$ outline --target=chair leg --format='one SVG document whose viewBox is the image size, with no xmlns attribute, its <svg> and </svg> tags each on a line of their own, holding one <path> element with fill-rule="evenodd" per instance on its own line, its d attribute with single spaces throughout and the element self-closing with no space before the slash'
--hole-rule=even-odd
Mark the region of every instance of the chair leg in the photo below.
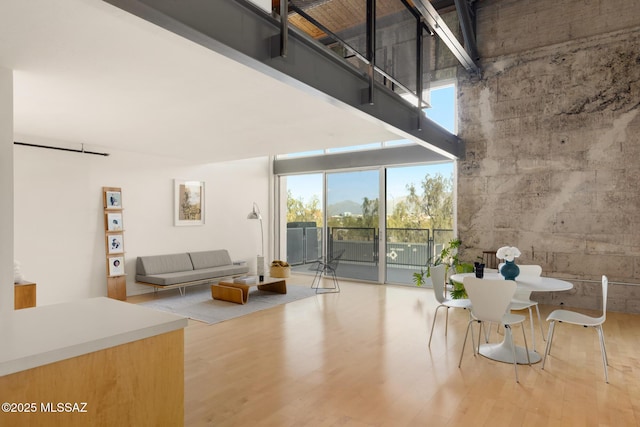
<svg viewBox="0 0 640 427">
<path fill-rule="evenodd" d="M 448 317 L 449 307 L 446 307 L 445 325 L 445 337 L 447 336 L 448 332 Z"/>
<path fill-rule="evenodd" d="M 479 336 L 477 346 L 477 352 L 474 344 L 474 356 L 480 353 L 480 345 L 483 327 L 485 330 L 485 338 L 486 336 L 486 330 L 489 328 L 484 327 L 484 322 L 479 321 Z"/>
<path fill-rule="evenodd" d="M 533 315 L 531 307 L 528 307 L 530 323 L 530 326 L 532 338 L 532 347 L 535 352 L 535 343 L 534 324 Z M 523 323 L 523 327 L 524 329 L 524 325 Z"/>
<path fill-rule="evenodd" d="M 543 329 L 543 325 L 540 314 L 538 306 L 538 304 L 535 305 L 535 306 L 537 314 L 538 320 L 540 327 L 542 337 L 543 341 L 546 341 L 545 336 L 544 330 Z M 535 348 L 534 349 L 535 351 Z"/>
<path fill-rule="evenodd" d="M 319 266 L 315 273 L 314 278 L 312 282 L 311 288 L 313 289 L 317 289 L 320 283 L 322 276 L 322 270 Z M 316 281 L 317 279 L 318 283 L 316 285 Z"/>
<path fill-rule="evenodd" d="M 459 362 L 458 368 L 459 367 L 460 369 L 461 365 L 461 364 L 467 339 L 469 333 L 469 329 L 473 321 L 474 320 L 470 320 L 468 323 L 468 324 L 465 335 L 465 339 L 464 339 Z"/>
<path fill-rule="evenodd" d="M 442 307 L 446 307 L 442 305 L 439 305 L 436 309 L 433 319 L 432 324 L 429 340 L 428 347 L 430 347 L 431 342 L 436 320 L 437 318 L 438 310 Z"/>
<path fill-rule="evenodd" d="M 527 358 L 529 366 L 531 366 L 531 362 L 527 344 L 525 330 L 524 323 L 521 324 L 522 328 L 523 336 L 525 346 L 525 350 L 527 355 Z"/>
<path fill-rule="evenodd" d="M 549 327 L 548 336 L 544 354 L 542 365 L 541 369 L 544 369 L 546 361 L 547 356 L 550 352 L 553 337 L 555 325 L 555 321 L 551 321 Z"/>
<path fill-rule="evenodd" d="M 607 369 L 608 362 L 606 354 L 606 352 L 604 340 L 604 336 L 602 328 L 602 325 L 598 325 L 596 328 L 597 331 L 599 336 L 601 350 L 602 354 L 604 371 L 605 375 L 605 379 L 606 383 L 609 383 L 608 376 L 608 367 Z"/>
<path fill-rule="evenodd" d="M 505 331 L 505 340 L 506 338 L 506 334 L 510 334 L 510 340 L 512 349 L 512 353 L 513 357 L 515 374 L 516 378 L 516 382 L 519 383 L 518 373 L 517 368 L 517 361 L 515 348 L 515 344 L 513 341 L 512 331 L 510 325 L 504 325 Z"/>
</svg>

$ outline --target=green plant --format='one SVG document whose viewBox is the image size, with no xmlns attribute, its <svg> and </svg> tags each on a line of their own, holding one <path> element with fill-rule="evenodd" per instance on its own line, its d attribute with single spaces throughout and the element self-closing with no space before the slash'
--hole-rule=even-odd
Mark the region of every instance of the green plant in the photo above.
<svg viewBox="0 0 640 427">
<path fill-rule="evenodd" d="M 439 255 L 434 261 L 430 258 L 427 264 L 426 268 L 422 268 L 419 272 L 413 272 L 413 281 L 416 286 L 421 286 L 425 284 L 425 279 L 430 276 L 430 266 L 433 265 L 446 264 L 446 271 L 448 272 L 449 268 L 453 268 L 456 273 L 464 273 L 473 272 L 474 267 L 472 263 L 468 263 L 460 262 L 457 249 L 461 246 L 461 240 L 456 238 L 450 241 L 441 251 Z M 451 296 L 454 300 L 468 297 L 462 283 L 458 282 L 452 281 L 453 288 L 451 292 Z"/>
</svg>

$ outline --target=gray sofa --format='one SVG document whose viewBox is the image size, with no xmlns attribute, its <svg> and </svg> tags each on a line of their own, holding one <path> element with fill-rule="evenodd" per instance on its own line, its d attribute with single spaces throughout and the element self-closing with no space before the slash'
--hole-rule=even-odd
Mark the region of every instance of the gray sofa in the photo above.
<svg viewBox="0 0 640 427">
<path fill-rule="evenodd" d="M 233 263 L 226 249 L 206 251 L 147 256 L 142 256 L 137 258 L 135 279 L 137 283 L 153 286 L 157 288 L 169 288 L 180 287 L 182 293 L 185 286 L 207 283 L 214 283 L 221 279 L 244 275 L 249 272 L 249 267 L 243 262 Z"/>
</svg>

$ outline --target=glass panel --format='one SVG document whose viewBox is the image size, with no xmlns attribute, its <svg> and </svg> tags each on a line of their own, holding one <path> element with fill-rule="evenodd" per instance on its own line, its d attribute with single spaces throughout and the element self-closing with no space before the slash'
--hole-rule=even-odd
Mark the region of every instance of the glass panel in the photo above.
<svg viewBox="0 0 640 427">
<path fill-rule="evenodd" d="M 286 190 L 287 197 L 286 208 L 286 228 L 287 262 L 292 265 L 294 270 L 307 272 L 314 267 L 316 262 L 322 254 L 323 201 L 323 174 L 307 174 L 282 177 L 280 181 Z"/>
<path fill-rule="evenodd" d="M 451 133 L 456 134 L 456 96 L 455 85 L 454 84 L 432 88 L 429 92 L 429 101 L 431 108 L 425 109 L 426 116 L 446 129 Z"/>
<path fill-rule="evenodd" d="M 433 257 L 436 244 L 441 250 L 443 238 L 447 243 L 453 235 L 453 163 L 442 163 L 444 164 L 388 168 L 386 174 L 386 225 L 387 229 L 386 254 L 386 270 L 387 282 L 402 284 L 413 284 L 413 273 L 424 267 Z"/>
<path fill-rule="evenodd" d="M 379 172 L 375 170 L 362 171 L 327 174 L 327 258 L 331 259 L 342 253 L 342 257 L 336 273 L 339 277 L 378 281 L 378 254 L 379 218 L 378 214 L 379 200 Z"/>
</svg>

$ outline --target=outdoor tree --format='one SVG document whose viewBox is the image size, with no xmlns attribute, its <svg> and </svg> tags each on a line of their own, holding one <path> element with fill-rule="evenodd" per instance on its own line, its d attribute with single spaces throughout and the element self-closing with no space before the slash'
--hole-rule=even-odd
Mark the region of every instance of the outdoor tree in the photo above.
<svg viewBox="0 0 640 427">
<path fill-rule="evenodd" d="M 434 176 L 427 174 L 424 179 L 420 184 L 422 192 L 420 194 L 413 183 L 407 185 L 406 187 L 409 193 L 406 200 L 411 226 L 418 228 L 447 229 L 452 228 L 453 208 L 453 181 L 452 177 L 447 178 L 438 173 Z"/>
</svg>

